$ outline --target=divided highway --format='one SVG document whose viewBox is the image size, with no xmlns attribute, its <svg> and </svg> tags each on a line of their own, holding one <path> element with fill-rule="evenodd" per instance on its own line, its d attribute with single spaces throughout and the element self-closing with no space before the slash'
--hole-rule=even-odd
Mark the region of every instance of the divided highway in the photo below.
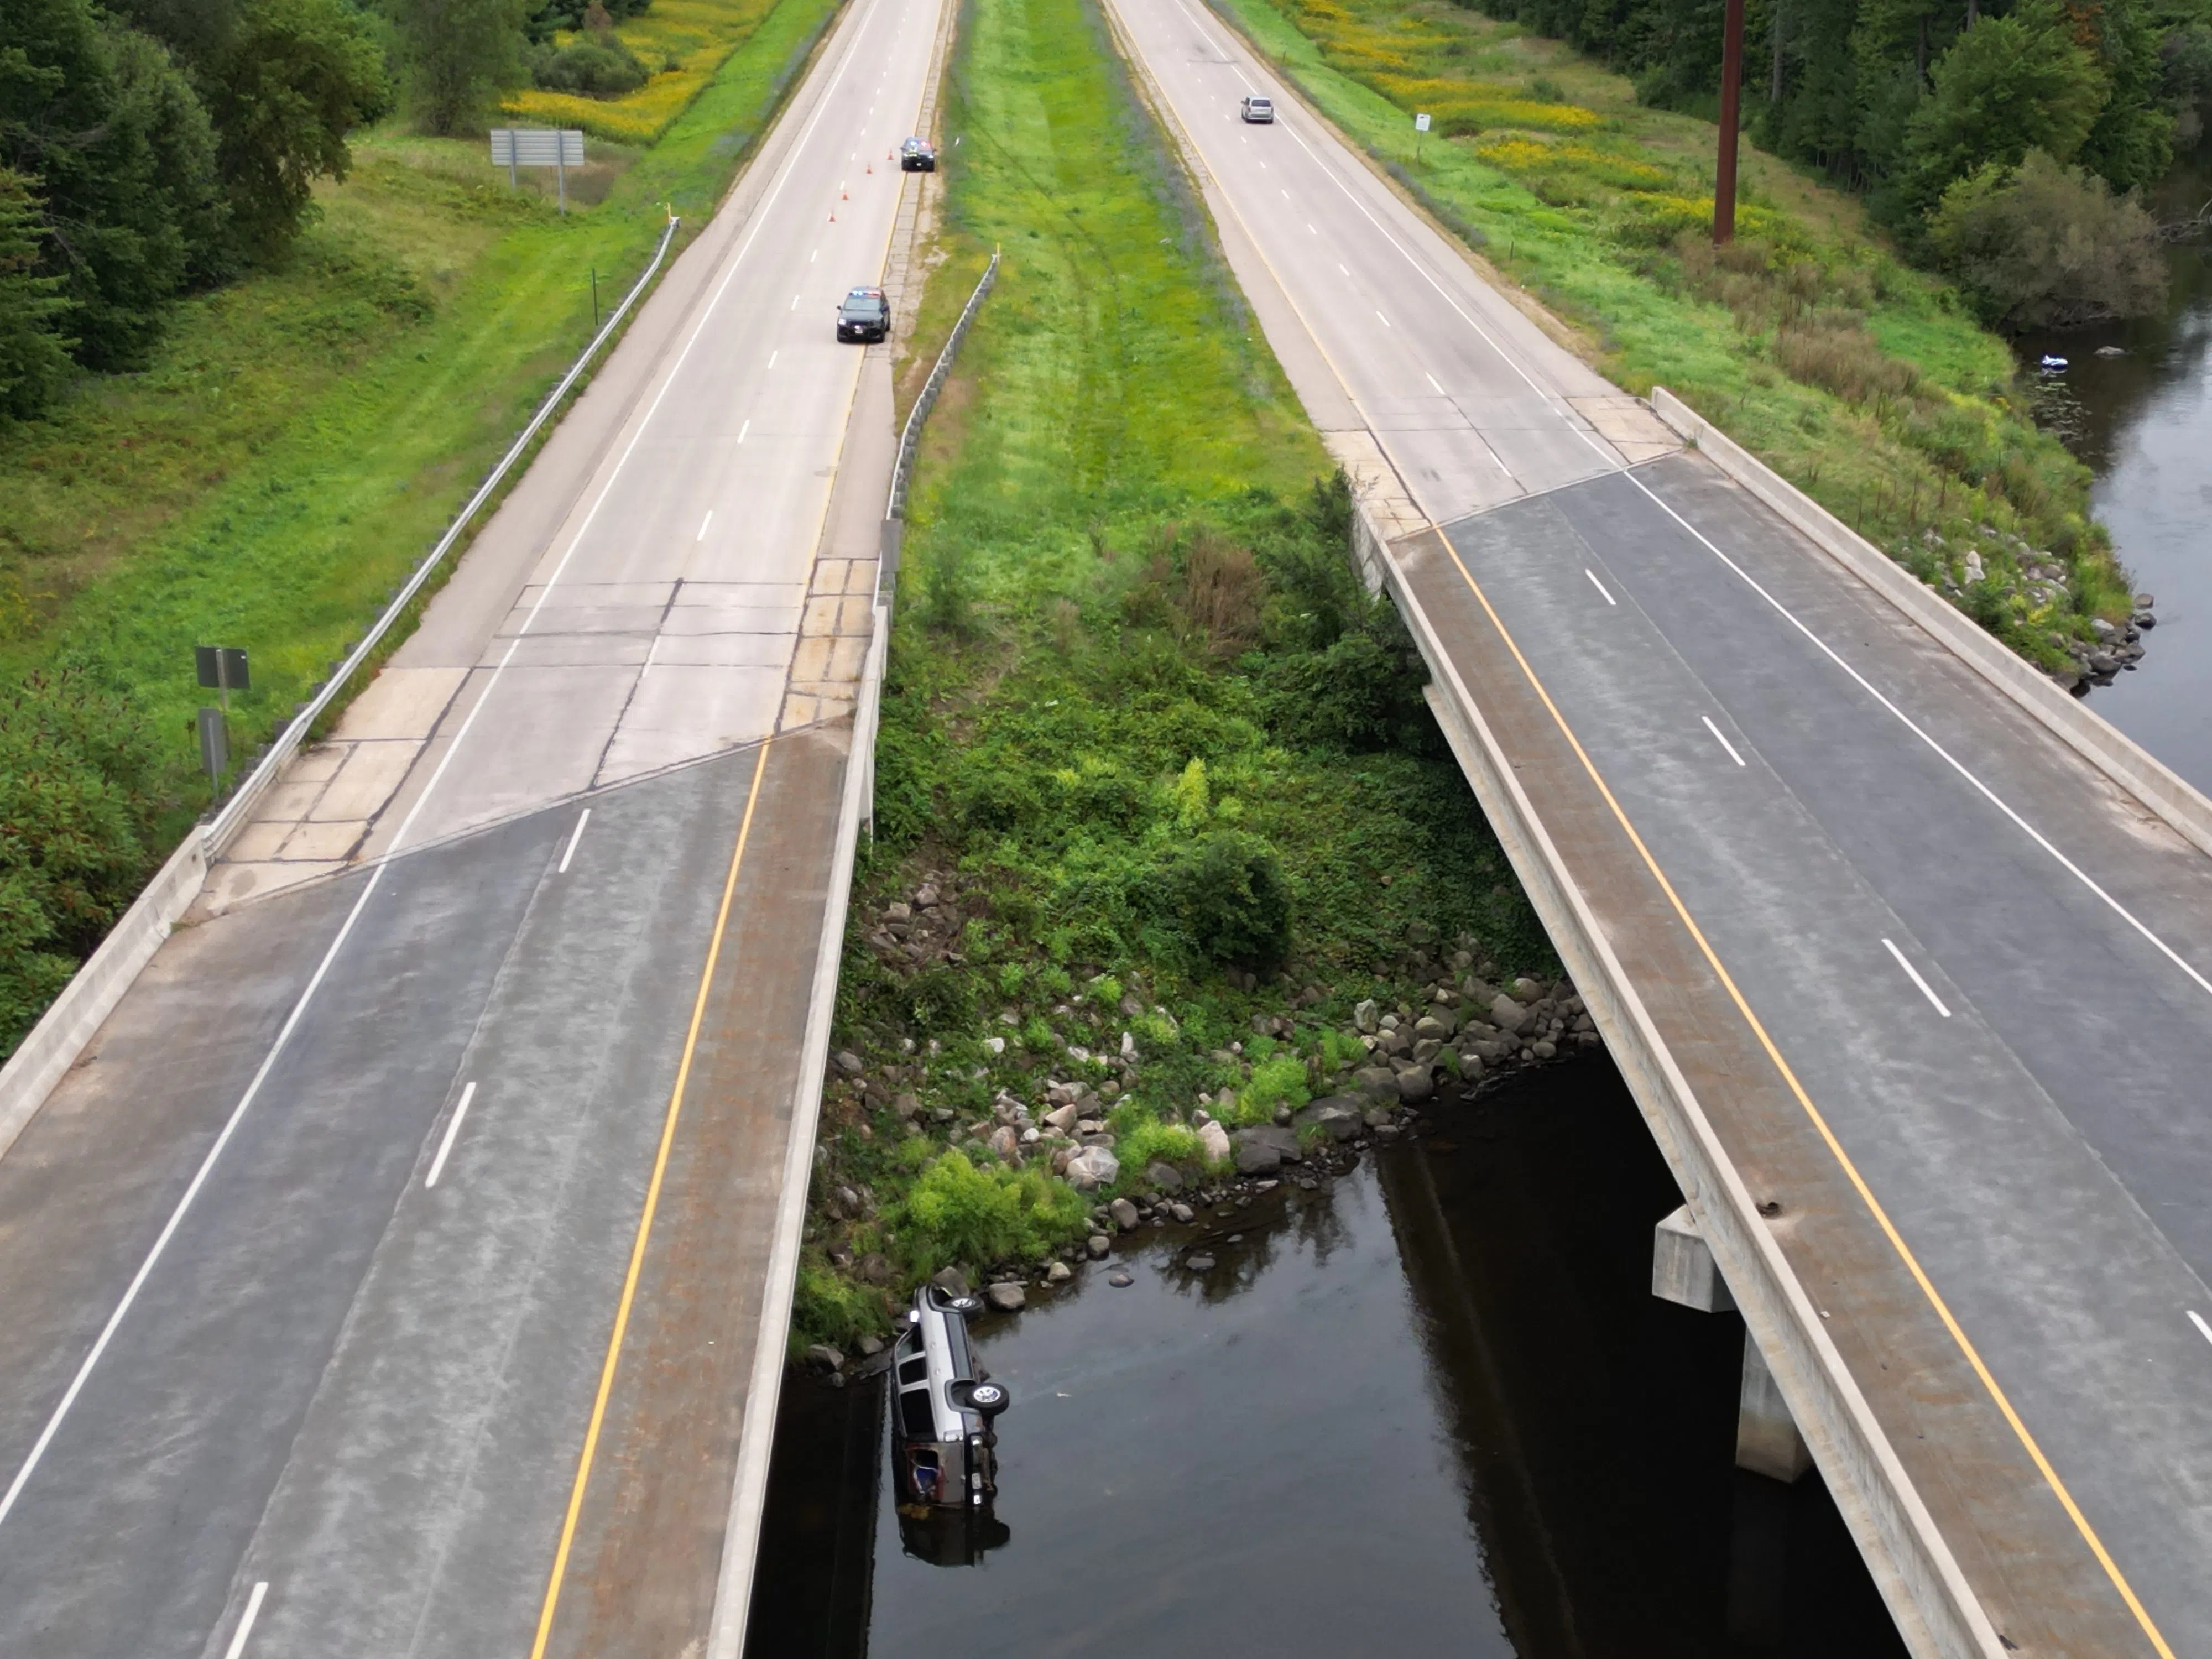
<svg viewBox="0 0 2212 1659">
<path fill-rule="evenodd" d="M 1744 1180 L 1881 1433 L 1979 1611 L 1945 1635 L 1877 1540 L 1868 1495 L 1827 1470 L 1903 1626 L 1923 1650 L 2170 1655 L 2212 1648 L 2212 1152 L 2200 1081 L 2212 1072 L 2212 861 L 2087 765 L 1911 622 L 1561 348 L 1497 291 L 1198 0 L 1110 0 L 1120 29 L 1207 191 L 1229 256 L 1303 399 L 1387 519 L 1406 602 L 1438 647 L 1437 678 L 1490 729 Z M 1277 125 L 1243 125 L 1240 99 L 1273 96 Z"/>
<path fill-rule="evenodd" d="M 625 339 L 334 743 L 303 756 L 99 1036 L 0 1161 L 0 1650 L 14 1659 L 242 1659 L 709 1653 L 732 1659 L 741 1634 L 788 1280 L 820 1060 L 817 970 L 839 951 L 849 750 L 890 451 L 888 349 L 836 345 L 830 313 L 847 286 L 878 281 L 915 190 L 887 154 L 927 119 L 950 15 L 939 0 L 854 0 L 726 209 L 675 264 Z"/>
</svg>

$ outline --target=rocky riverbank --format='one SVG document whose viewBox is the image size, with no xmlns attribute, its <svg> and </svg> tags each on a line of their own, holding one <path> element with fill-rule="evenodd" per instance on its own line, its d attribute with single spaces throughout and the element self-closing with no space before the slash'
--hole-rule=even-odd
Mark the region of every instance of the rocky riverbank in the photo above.
<svg viewBox="0 0 2212 1659">
<path fill-rule="evenodd" d="M 2124 623 L 2094 616 L 2087 618 L 2087 636 L 2077 631 L 2075 591 L 2065 563 L 2058 556 L 2034 547 L 2022 538 L 1983 523 L 1968 537 L 1949 540 L 1931 528 L 1922 532 L 1918 548 L 1908 547 L 1905 561 L 1953 603 L 1987 627 L 1997 628 L 2009 618 L 2045 617 L 2066 624 L 2049 626 L 2045 637 L 2059 659 L 2046 670 L 2063 687 L 2077 692 L 2094 684 L 2111 684 L 2119 672 L 2133 669 L 2146 653 L 2142 635 L 2155 626 L 2155 596 L 2143 592 L 2132 595 L 2130 613 Z"/>
<path fill-rule="evenodd" d="M 852 1322 L 807 1350 L 815 1364 L 835 1368 L 878 1352 L 889 1315 L 919 1279 L 944 1272 L 984 1286 L 994 1305 L 1007 1309 L 1066 1282 L 1075 1263 L 1103 1255 L 1113 1237 L 1249 1202 L 1284 1182 L 1309 1188 L 1346 1170 L 1364 1147 L 1419 1132 L 1430 1103 L 1465 1097 L 1498 1077 L 1600 1042 L 1590 1017 L 1570 983 L 1504 974 L 1470 933 L 1443 940 L 1416 922 L 1394 957 L 1357 976 L 1294 962 L 1267 980 L 1232 968 L 1211 985 L 1171 990 L 1094 966 L 984 975 L 962 949 L 988 930 L 988 890 L 951 872 L 926 870 L 896 897 L 871 905 L 854 932 L 937 1029 L 926 1037 L 861 1030 L 834 1053 L 807 1237 L 819 1297 L 842 1288 Z M 1017 993 L 994 1010 L 963 1011 L 958 990 L 979 981 Z M 994 1235 L 975 1214 L 1004 1200 L 1012 1224 Z"/>
</svg>

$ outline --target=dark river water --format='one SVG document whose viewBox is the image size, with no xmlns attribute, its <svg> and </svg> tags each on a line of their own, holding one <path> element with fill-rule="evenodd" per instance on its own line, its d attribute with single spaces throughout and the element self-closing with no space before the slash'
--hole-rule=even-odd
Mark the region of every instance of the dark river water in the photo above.
<svg viewBox="0 0 2212 1659">
<path fill-rule="evenodd" d="M 999 1534 L 975 1565 L 933 1565 L 929 1540 L 903 1540 L 887 1492 L 878 1390 L 792 1378 L 781 1414 L 748 1653 L 757 1659 L 803 1656 L 1360 1655 L 1638 1656 L 1782 1655 L 1881 1659 L 1904 1652 L 1817 1474 L 1789 1489 L 1731 1467 L 1742 1325 L 1655 1301 L 1649 1291 L 1652 1224 L 1679 1200 L 1619 1077 L 1601 1056 L 1535 1074 L 1436 1114 L 1427 1139 L 1380 1152 L 1316 1194 L 1283 1186 L 1212 1229 L 1220 1265 L 1201 1280 L 1173 1262 L 1195 1229 L 1149 1231 L 1049 1301 L 975 1325 L 983 1359 L 1015 1401 L 1000 1424 Z M 1127 1289 L 1104 1282 L 1115 1265 L 1135 1274 Z"/>
<path fill-rule="evenodd" d="M 2162 315 L 2124 324 L 2027 337 L 2019 343 L 2024 362 L 2033 365 L 2046 353 L 2067 358 L 2067 368 L 2049 377 L 2042 417 L 2097 474 L 2094 501 L 2138 589 L 2154 596 L 2158 622 L 2140 667 L 2089 693 L 2089 705 L 2203 791 L 2212 792 L 2212 245 L 2201 240 L 2172 249 L 2169 302 Z M 2180 217 L 2212 198 L 2212 162 L 2170 178 L 2155 199 L 2161 216 Z"/>
</svg>

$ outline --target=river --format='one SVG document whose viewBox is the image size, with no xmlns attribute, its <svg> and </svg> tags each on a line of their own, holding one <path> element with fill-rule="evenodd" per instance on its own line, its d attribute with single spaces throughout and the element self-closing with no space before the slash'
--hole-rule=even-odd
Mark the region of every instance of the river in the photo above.
<svg viewBox="0 0 2212 1659">
<path fill-rule="evenodd" d="M 2069 360 L 2063 372 L 2049 377 L 2039 416 L 2096 474 L 2093 501 L 2137 589 L 2156 599 L 2157 627 L 2145 636 L 2146 654 L 2137 668 L 2088 693 L 2089 705 L 2197 787 L 2212 793 L 2212 246 L 2201 240 L 2170 250 L 2173 278 L 2166 309 L 2156 318 L 2025 337 L 2017 343 L 2024 362 L 2033 366 L 2047 353 Z M 2154 198 L 2162 216 L 2181 216 L 2212 198 L 2212 159 L 2175 173 Z"/>
<path fill-rule="evenodd" d="M 1194 1229 L 1147 1231 L 1053 1299 L 975 1324 L 982 1358 L 1015 1401 L 1000 1424 L 1001 1539 L 975 1565 L 934 1566 L 905 1547 L 882 1474 L 880 1393 L 793 1376 L 781 1415 L 749 1650 L 755 1657 L 1267 1654 L 1276 1659 L 1407 1653 L 1548 1659 L 1775 1655 L 1885 1659 L 1903 1650 L 1817 1474 L 1790 1489 L 1732 1468 L 1741 1322 L 1655 1302 L 1649 1291 L 1651 1224 L 1678 1201 L 1666 1170 L 1611 1064 L 1600 1055 L 1529 1075 L 1436 1114 L 1427 1139 L 1373 1153 L 1330 1188 L 1309 1194 L 1287 1183 L 1226 1220 L 1202 1215 L 1220 1265 L 1201 1278 L 1175 1265 Z M 1117 1290 L 1103 1276 L 1120 1265 L 1136 1282 Z"/>
</svg>

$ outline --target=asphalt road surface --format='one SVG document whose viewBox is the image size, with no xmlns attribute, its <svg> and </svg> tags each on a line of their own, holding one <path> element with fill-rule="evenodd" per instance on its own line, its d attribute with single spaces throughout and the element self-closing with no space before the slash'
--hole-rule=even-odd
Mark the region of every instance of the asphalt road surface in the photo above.
<svg viewBox="0 0 2212 1659">
<path fill-rule="evenodd" d="M 916 127 L 945 14 L 929 0 L 855 0 L 726 211 L 690 246 L 392 667 L 352 842 L 303 883 L 236 881 L 216 913 L 172 938 L 75 1070 L 0 1161 L 0 1653 L 34 1659 L 697 1653 L 709 1632 L 817 955 L 850 735 L 849 704 L 817 695 L 851 641 L 807 630 L 822 589 L 817 561 L 867 354 L 832 340 L 831 312 L 848 286 L 881 280 L 902 183 L 885 151 Z M 329 792 L 311 764 L 292 790 Z"/>
<path fill-rule="evenodd" d="M 1768 1124 L 1744 1121 L 1734 1147 L 1747 1169 L 1790 1169 L 1789 1252 L 1997 1628 L 2033 1651 L 2191 1652 L 2212 1640 L 2212 1208 L 2204 1081 L 2212 1070 L 2212 866 L 1698 456 L 1646 447 L 1603 383 L 1496 292 L 1197 0 L 1113 0 L 1133 48 L 1200 162 L 1229 255 L 1308 408 L 1337 442 L 1371 434 L 1432 533 L 1401 544 L 1411 582 L 1480 701 L 1535 708 L 1523 779 L 1538 796 L 1556 758 L 1560 808 L 1629 845 L 1588 774 L 1602 781 L 1836 1139 L 1827 1152 L 1759 1052 L 1712 1080 L 1715 1104 L 1775 1102 Z M 1837 1152 L 1849 1158 L 1930 1284 L 1911 1284 L 1893 1248 L 1863 1277 L 1841 1273 L 1851 1231 L 1876 1236 Z M 1248 91 L 1276 98 L 1275 125 L 1244 125 L 1237 106 Z M 1601 920 L 1630 899 L 1626 879 L 1588 892 Z M 1752 1030 L 1718 994 L 1703 1024 Z M 1795 1135 L 1822 1167 L 1781 1145 Z"/>
</svg>

